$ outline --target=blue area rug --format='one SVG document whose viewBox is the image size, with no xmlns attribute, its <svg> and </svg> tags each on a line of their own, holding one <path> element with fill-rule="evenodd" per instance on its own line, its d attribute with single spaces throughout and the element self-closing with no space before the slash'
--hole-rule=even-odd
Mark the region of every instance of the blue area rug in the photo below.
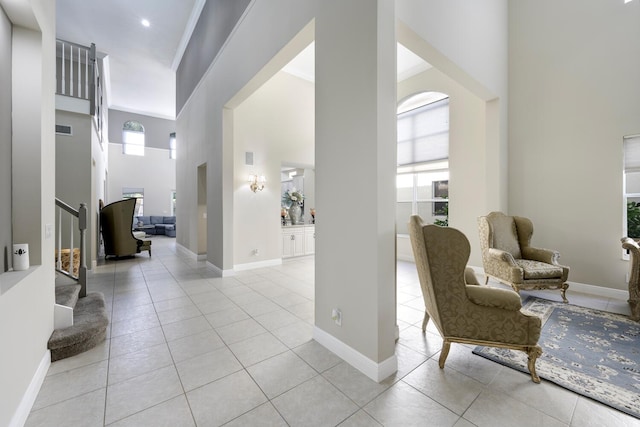
<svg viewBox="0 0 640 427">
<path fill-rule="evenodd" d="M 629 320 L 626 316 L 537 298 L 529 297 L 523 303 L 523 310 L 541 317 L 543 325 L 539 344 L 544 352 L 535 365 L 539 376 L 577 393 L 598 401 L 640 419 L 640 323 Z M 473 353 L 512 368 L 528 373 L 526 353 L 518 351 L 481 346 L 474 348 Z"/>
</svg>

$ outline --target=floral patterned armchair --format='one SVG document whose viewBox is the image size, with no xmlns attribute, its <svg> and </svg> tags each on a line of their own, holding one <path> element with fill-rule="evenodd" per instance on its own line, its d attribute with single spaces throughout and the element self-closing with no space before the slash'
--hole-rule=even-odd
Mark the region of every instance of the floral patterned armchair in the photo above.
<svg viewBox="0 0 640 427">
<path fill-rule="evenodd" d="M 506 215 L 501 212 L 493 212 L 479 218 L 479 230 L 483 264 L 485 272 L 485 285 L 491 277 L 510 286 L 517 292 L 521 290 L 560 289 L 563 301 L 567 304 L 566 291 L 569 286 L 566 282 L 569 274 L 569 267 L 558 264 L 559 253 L 554 250 L 535 248 L 530 245 L 533 232 L 533 224 L 528 218 Z"/>
<path fill-rule="evenodd" d="M 526 314 L 521 311 L 521 300 L 518 294 L 511 290 L 480 286 L 475 279 L 470 269 L 466 267 L 470 252 L 470 245 L 465 235 L 454 228 L 431 225 L 425 225 L 419 216 L 415 215 L 410 218 L 409 227 L 410 237 L 426 308 L 423 326 L 424 332 L 428 320 L 432 320 L 444 340 L 438 365 L 443 368 L 452 342 L 505 348 L 519 350 L 529 354 L 528 366 L 533 382 L 541 382 L 535 371 L 536 360 L 543 352 L 537 343 L 540 336 L 541 322 L 539 317 Z"/>
</svg>

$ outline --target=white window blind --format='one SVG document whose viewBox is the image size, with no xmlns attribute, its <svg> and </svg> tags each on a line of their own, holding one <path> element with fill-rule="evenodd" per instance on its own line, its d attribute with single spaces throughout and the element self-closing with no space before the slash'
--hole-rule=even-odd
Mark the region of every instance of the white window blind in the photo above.
<svg viewBox="0 0 640 427">
<path fill-rule="evenodd" d="M 398 152 L 397 161 L 399 166 L 418 163 L 424 163 L 448 159 L 449 150 L 449 97 L 398 115 L 397 127 L 398 143 Z"/>
<path fill-rule="evenodd" d="M 141 123 L 134 121 L 128 121 L 124 123 L 123 130 L 123 154 L 144 156 L 145 138 L 145 130 Z"/>
<path fill-rule="evenodd" d="M 623 141 L 624 145 L 624 167 L 625 173 L 632 172 L 640 172 L 640 135 L 634 135 L 636 136 L 625 137 Z"/>
</svg>

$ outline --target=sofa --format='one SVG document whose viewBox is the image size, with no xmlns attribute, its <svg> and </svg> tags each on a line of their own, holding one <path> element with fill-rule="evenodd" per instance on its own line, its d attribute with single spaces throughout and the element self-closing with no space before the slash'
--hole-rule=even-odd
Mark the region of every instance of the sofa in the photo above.
<svg viewBox="0 0 640 427">
<path fill-rule="evenodd" d="M 165 235 L 171 237 L 176 237 L 176 216 L 155 216 L 139 216 L 135 217 L 135 221 L 134 227 L 144 231 L 149 234 L 156 235 Z"/>
</svg>

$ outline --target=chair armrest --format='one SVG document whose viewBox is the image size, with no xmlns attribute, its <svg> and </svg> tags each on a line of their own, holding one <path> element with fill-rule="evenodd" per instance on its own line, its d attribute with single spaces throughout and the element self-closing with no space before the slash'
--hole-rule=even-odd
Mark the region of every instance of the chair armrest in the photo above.
<svg viewBox="0 0 640 427">
<path fill-rule="evenodd" d="M 494 248 L 489 248 L 488 253 L 489 257 L 493 258 L 496 261 L 505 262 L 509 264 L 509 266 L 519 268 L 514 259 L 512 255 L 508 252 Z"/>
<path fill-rule="evenodd" d="M 466 267 L 465 270 L 464 274 L 465 284 L 468 285 L 480 285 L 475 274 L 474 270 L 470 267 Z"/>
<path fill-rule="evenodd" d="M 522 255 L 524 259 L 526 259 L 557 265 L 560 255 L 558 251 L 547 249 L 530 247 L 522 248 Z"/>
<path fill-rule="evenodd" d="M 522 305 L 520 297 L 516 292 L 511 290 L 494 288 L 483 286 L 479 286 L 467 285 L 466 288 L 467 295 L 470 301 L 475 304 L 486 307 L 492 307 L 512 311 L 517 311 L 521 309 Z"/>
</svg>

